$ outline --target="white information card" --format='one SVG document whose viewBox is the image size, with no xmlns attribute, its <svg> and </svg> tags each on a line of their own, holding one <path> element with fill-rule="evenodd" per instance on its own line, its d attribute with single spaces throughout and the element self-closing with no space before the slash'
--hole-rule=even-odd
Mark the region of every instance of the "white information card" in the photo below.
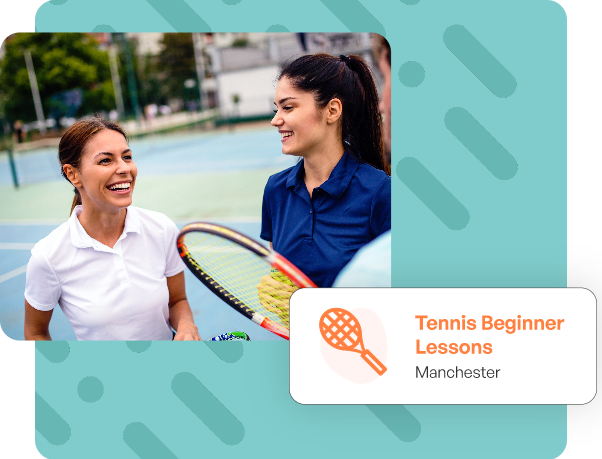
<svg viewBox="0 0 602 459">
<path fill-rule="evenodd" d="M 298 403 L 307 404 L 586 404 L 596 395 L 596 298 L 589 290 L 576 288 L 518 289 L 436 288 L 377 289 L 357 288 L 307 289 L 294 292 L 290 305 L 290 394 Z"/>
</svg>

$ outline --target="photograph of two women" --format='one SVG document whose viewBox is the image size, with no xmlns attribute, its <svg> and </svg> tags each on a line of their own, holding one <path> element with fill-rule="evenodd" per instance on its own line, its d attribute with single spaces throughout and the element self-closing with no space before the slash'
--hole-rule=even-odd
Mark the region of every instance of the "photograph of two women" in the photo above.
<svg viewBox="0 0 602 459">
<path fill-rule="evenodd" d="M 0 50 L 0 181 L 0 326 L 10 338 L 21 340 L 288 340 L 290 298 L 299 287 L 391 287 L 391 48 L 384 37 L 369 33 L 101 33 L 22 33 L 7 37 Z"/>
</svg>

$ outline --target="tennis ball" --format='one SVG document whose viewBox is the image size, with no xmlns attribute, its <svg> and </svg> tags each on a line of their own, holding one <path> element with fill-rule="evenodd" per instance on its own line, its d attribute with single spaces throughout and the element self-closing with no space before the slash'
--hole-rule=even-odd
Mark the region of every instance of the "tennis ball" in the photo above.
<svg viewBox="0 0 602 459">
<path fill-rule="evenodd" d="M 271 271 L 270 275 L 273 279 L 290 286 L 294 286 L 294 285 L 290 279 L 285 275 L 278 270 L 273 268 Z"/>
</svg>

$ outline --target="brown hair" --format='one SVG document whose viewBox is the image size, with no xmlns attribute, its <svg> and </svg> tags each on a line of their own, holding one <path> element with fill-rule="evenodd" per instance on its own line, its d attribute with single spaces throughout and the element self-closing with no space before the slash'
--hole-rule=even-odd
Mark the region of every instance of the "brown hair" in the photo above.
<svg viewBox="0 0 602 459">
<path fill-rule="evenodd" d="M 370 67 L 359 55 L 341 55 L 337 57 L 324 52 L 300 57 L 287 65 L 278 76 L 278 80 L 284 77 L 290 80 L 293 86 L 303 91 L 311 92 L 318 107 L 324 108 L 331 99 L 339 98 L 343 106 L 342 127 L 342 141 L 351 148 L 344 148 L 359 160 L 385 172 L 390 175 L 390 167 L 386 161 L 383 140 L 378 95 Z"/>
<path fill-rule="evenodd" d="M 94 135 L 103 130 L 108 129 L 118 132 L 124 136 L 127 141 L 127 136 L 125 132 L 119 125 L 99 117 L 95 117 L 90 119 L 80 120 L 68 128 L 61 138 L 59 145 L 58 158 L 61 165 L 61 174 L 65 179 L 69 181 L 64 171 L 62 166 L 69 164 L 76 168 L 80 168 L 80 161 L 85 147 L 88 142 Z M 81 197 L 77 188 L 74 187 L 75 196 L 72 204 L 70 214 L 76 206 L 82 204 Z"/>
</svg>

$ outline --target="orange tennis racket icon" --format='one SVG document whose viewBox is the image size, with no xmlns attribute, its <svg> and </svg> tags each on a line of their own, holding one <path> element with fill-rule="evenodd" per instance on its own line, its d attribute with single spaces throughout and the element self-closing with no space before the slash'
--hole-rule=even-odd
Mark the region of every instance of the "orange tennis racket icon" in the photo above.
<svg viewBox="0 0 602 459">
<path fill-rule="evenodd" d="M 338 350 L 349 351 L 359 353 L 362 357 L 378 375 L 382 375 L 388 370 L 370 351 L 364 348 L 364 344 L 362 338 L 362 332 L 360 324 L 356 317 L 350 312 L 341 308 L 331 308 L 322 314 L 320 321 L 320 331 L 323 338 L 329 345 Z M 360 348 L 356 349 L 358 343 Z"/>
</svg>

